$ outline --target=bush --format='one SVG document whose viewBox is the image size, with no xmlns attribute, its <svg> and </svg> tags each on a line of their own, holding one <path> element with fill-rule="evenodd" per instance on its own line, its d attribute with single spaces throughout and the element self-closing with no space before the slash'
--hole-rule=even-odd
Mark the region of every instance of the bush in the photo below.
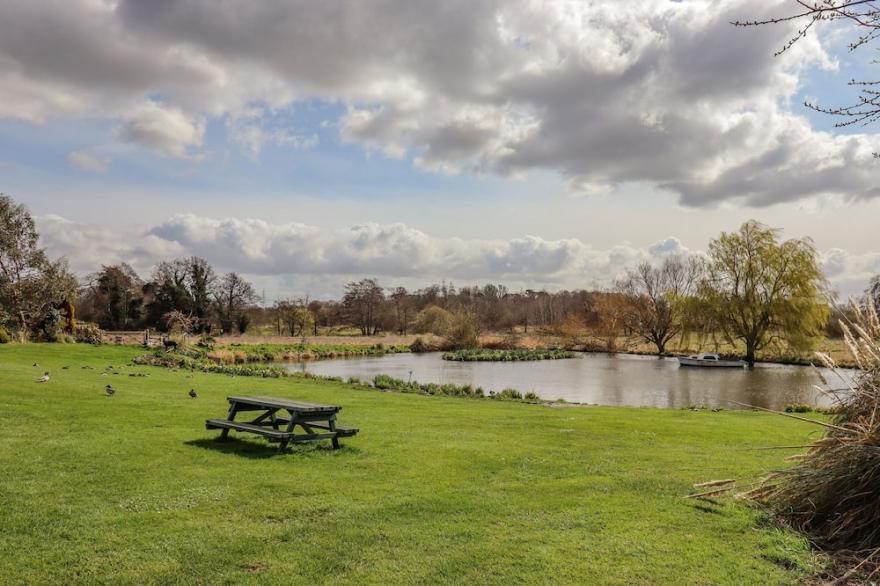
<svg viewBox="0 0 880 586">
<path fill-rule="evenodd" d="M 410 351 L 414 353 L 423 353 L 431 350 L 421 337 L 417 337 L 410 345 Z"/>
<path fill-rule="evenodd" d="M 424 309 L 417 315 L 413 325 L 413 331 L 417 333 L 430 333 L 442 336 L 446 333 L 452 321 L 452 314 L 445 310 L 437 306 L 432 305 Z"/>
<path fill-rule="evenodd" d="M 524 400 L 530 402 L 536 403 L 541 401 L 540 397 L 535 393 L 531 391 L 525 393 L 523 397 Z"/>
<path fill-rule="evenodd" d="M 74 336 L 77 342 L 99 345 L 103 342 L 103 332 L 96 324 L 87 322 L 78 322 L 74 331 Z"/>
<path fill-rule="evenodd" d="M 10 342 L 10 336 L 8 332 L 5 328 L 0 327 L 0 344 L 5 344 Z"/>
<path fill-rule="evenodd" d="M 479 334 L 477 327 L 475 316 L 465 312 L 458 312 L 453 317 L 447 331 L 446 337 L 447 347 L 462 349 L 473 348 L 477 347 Z"/>
<path fill-rule="evenodd" d="M 504 400 L 508 400 L 512 399 L 519 400 L 523 398 L 521 393 L 515 389 L 509 388 L 505 388 L 499 393 L 493 396 L 496 398 Z"/>
<path fill-rule="evenodd" d="M 787 404 L 784 409 L 786 413 L 806 413 L 814 411 L 813 407 L 807 404 L 799 403 L 793 403 L 791 404 Z"/>
</svg>

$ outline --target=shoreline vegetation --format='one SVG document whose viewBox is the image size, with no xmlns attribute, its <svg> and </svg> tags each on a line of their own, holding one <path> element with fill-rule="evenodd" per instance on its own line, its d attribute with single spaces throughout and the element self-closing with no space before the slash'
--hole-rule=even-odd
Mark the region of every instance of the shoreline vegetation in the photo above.
<svg viewBox="0 0 880 586">
<path fill-rule="evenodd" d="M 258 361 L 243 363 L 224 363 L 205 358 L 200 352 L 168 352 L 161 349 L 136 356 L 132 359 L 132 365 L 161 367 L 168 369 L 246 377 L 310 379 L 337 383 L 356 389 L 438 396 L 518 401 L 549 406 L 596 407 L 595 404 L 557 399 L 544 399 L 532 391 L 523 392 L 514 388 L 506 388 L 497 392 L 468 384 L 460 385 L 449 383 L 424 383 L 414 380 L 405 381 L 386 374 L 378 374 L 367 380 L 354 376 L 346 378 L 336 376 L 320 375 L 309 372 L 292 372 L 283 367 L 268 365 Z M 827 415 L 834 410 L 799 403 L 790 403 L 783 408 L 786 413 L 818 413 Z M 706 409 L 705 405 L 694 404 L 680 408 L 694 411 Z M 714 408 L 719 411 L 724 409 Z"/>
<path fill-rule="evenodd" d="M 516 389 L 507 388 L 497 393 L 493 391 L 485 392 L 482 388 L 469 385 L 422 383 L 415 381 L 405 381 L 383 374 L 378 374 L 371 380 L 363 380 L 357 377 L 345 379 L 341 377 L 317 375 L 307 372 L 292 372 L 282 367 L 264 364 L 257 359 L 248 363 L 225 363 L 207 358 L 207 352 L 184 350 L 179 352 L 159 350 L 137 356 L 132 359 L 133 365 L 161 367 L 168 369 L 246 377 L 311 379 L 338 383 L 353 388 L 426 395 L 523 401 L 528 403 L 586 405 L 579 403 L 571 403 L 561 399 L 553 401 L 541 399 L 535 392 L 522 392 Z"/>
<path fill-rule="evenodd" d="M 446 347 L 442 338 L 429 335 L 381 335 L 364 337 L 353 335 L 323 335 L 307 339 L 256 335 L 218 337 L 213 345 L 206 349 L 212 360 L 228 364 L 239 364 L 257 362 L 316 360 L 336 358 L 380 356 L 393 353 L 443 351 L 447 353 L 488 353 L 492 351 L 511 351 L 524 356 L 529 354 L 521 351 L 548 351 L 621 354 L 661 357 L 658 353 L 647 345 L 619 337 L 601 343 L 571 339 L 551 333 L 507 334 L 494 333 L 481 336 L 476 349 L 458 350 Z M 673 357 L 708 352 L 739 358 L 743 356 L 742 350 L 725 344 L 700 344 L 676 339 L 671 341 L 663 357 Z M 818 364 L 814 353 L 793 353 L 785 348 L 767 350 L 759 354 L 757 363 L 807 366 Z M 856 368 L 856 362 L 843 339 L 825 337 L 817 340 L 814 350 L 831 356 L 840 368 Z M 139 338 L 133 334 L 124 340 L 126 345 L 140 345 Z M 201 348 L 194 337 L 189 337 L 186 349 Z"/>
<path fill-rule="evenodd" d="M 503 349 L 476 348 L 472 349 L 461 349 L 442 353 L 442 360 L 467 362 L 484 361 L 501 362 L 549 360 L 574 358 L 576 354 L 572 351 L 548 348 L 522 349 Z"/>
</svg>

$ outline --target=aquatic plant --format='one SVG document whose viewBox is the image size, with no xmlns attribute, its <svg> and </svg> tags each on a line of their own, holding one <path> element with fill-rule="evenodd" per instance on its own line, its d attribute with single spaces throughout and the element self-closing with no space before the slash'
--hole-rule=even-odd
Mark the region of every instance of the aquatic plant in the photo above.
<svg viewBox="0 0 880 586">
<path fill-rule="evenodd" d="M 498 362 L 513 361 L 525 361 L 574 358 L 576 354 L 570 351 L 557 349 L 519 349 L 509 350 L 481 348 L 477 349 L 465 349 L 447 352 L 443 352 L 442 359 L 452 361 L 494 361 Z"/>
</svg>

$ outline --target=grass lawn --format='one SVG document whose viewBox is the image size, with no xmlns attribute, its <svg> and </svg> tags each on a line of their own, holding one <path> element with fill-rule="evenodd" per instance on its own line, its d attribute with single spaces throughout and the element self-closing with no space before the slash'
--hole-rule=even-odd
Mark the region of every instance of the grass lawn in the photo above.
<svg viewBox="0 0 880 586">
<path fill-rule="evenodd" d="M 129 365 L 139 348 L 32 344 L 0 346 L 0 581 L 10 583 L 93 583 L 490 584 L 752 584 L 797 583 L 817 564 L 804 540 L 767 523 L 761 514 L 739 503 L 682 500 L 694 482 L 730 477 L 751 478 L 779 464 L 787 452 L 743 450 L 750 447 L 804 443 L 813 426 L 766 414 L 623 408 L 550 407 L 509 402 L 383 393 L 316 380 L 245 378 Z M 225 415 L 227 394 L 269 395 L 342 405 L 340 424 L 361 427 L 358 437 L 343 440 L 343 450 L 301 445 L 283 456 L 258 437 L 218 443 L 203 419 Z M 46 369 L 52 374 L 49 384 L 33 382 Z M 112 398 L 102 392 L 108 382 L 119 390 Z M 123 374 L 101 376 L 108 364 Z M 200 393 L 196 400 L 186 396 L 191 387 Z"/>
</svg>

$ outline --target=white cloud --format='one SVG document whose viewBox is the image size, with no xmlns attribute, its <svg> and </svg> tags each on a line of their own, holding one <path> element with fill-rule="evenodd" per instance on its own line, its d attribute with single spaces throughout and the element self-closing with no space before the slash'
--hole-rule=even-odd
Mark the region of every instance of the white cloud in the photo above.
<svg viewBox="0 0 880 586">
<path fill-rule="evenodd" d="M 57 215 L 52 214 L 36 218 L 41 237 L 41 244 L 54 256 L 66 256 L 72 269 L 82 275 L 96 271 L 100 266 L 124 262 L 129 263 L 145 274 L 157 260 L 183 255 L 186 251 L 178 244 L 146 234 L 139 235 L 72 221 Z"/>
<path fill-rule="evenodd" d="M 228 117 L 226 123 L 227 135 L 230 141 L 237 145 L 252 159 L 258 159 L 264 145 L 271 144 L 290 147 L 297 150 L 308 150 L 317 146 L 320 138 L 315 134 L 305 135 L 286 128 L 267 128 L 262 119 L 264 113 L 262 109 L 256 108 L 251 108 L 240 114 Z"/>
<path fill-rule="evenodd" d="M 688 248 L 674 236 L 641 248 L 625 243 L 599 250 L 576 238 L 551 240 L 529 235 L 508 239 L 468 239 L 435 237 L 403 224 L 362 223 L 346 229 L 330 230 L 298 223 L 276 224 L 257 219 L 218 219 L 182 214 L 132 235 L 72 222 L 58 216 L 46 216 L 38 219 L 44 243 L 53 255 L 67 255 L 76 270 L 84 273 L 94 271 L 102 264 L 129 262 L 145 276 L 156 261 L 178 256 L 201 255 L 221 271 L 239 271 L 263 283 L 294 283 L 300 293 L 304 283 L 320 284 L 320 294 L 338 296 L 346 280 L 375 275 L 388 285 L 400 282 L 419 287 L 443 279 L 467 283 L 502 282 L 513 287 L 584 288 L 609 286 L 624 270 L 642 261 L 658 262 L 672 254 L 703 254 Z M 854 254 L 837 248 L 822 254 L 823 265 L 833 285 L 846 294 L 855 294 L 864 288 L 871 276 L 880 272 L 880 253 Z M 289 290 L 272 294 L 292 294 Z"/>
<path fill-rule="evenodd" d="M 66 160 L 72 165 L 84 171 L 99 173 L 105 172 L 109 170 L 112 162 L 109 158 L 96 156 L 85 151 L 77 150 L 69 153 Z"/>
<path fill-rule="evenodd" d="M 868 134 L 837 135 L 813 129 L 792 99 L 811 68 L 836 68 L 814 33 L 779 58 L 771 55 L 792 32 L 787 26 L 739 29 L 729 21 L 785 12 L 783 0 L 637 0 L 472 2 L 465 0 L 423 3 L 395 0 L 377 3 L 296 1 L 279 3 L 197 0 L 162 2 L 73 0 L 46 2 L 5 1 L 0 26 L 0 115 L 39 123 L 55 117 L 103 117 L 119 122 L 118 137 L 172 157 L 190 157 L 202 146 L 207 120 L 233 121 L 227 138 L 255 158 L 267 142 L 302 148 L 312 147 L 316 138 L 268 126 L 262 114 L 237 126 L 242 112 L 289 107 L 301 100 L 322 99 L 348 106 L 338 125 L 342 138 L 393 157 L 411 156 L 415 165 L 432 171 L 520 175 L 533 170 L 556 170 L 574 191 L 608 191 L 615 186 L 638 181 L 666 188 L 694 207 L 733 199 L 757 206 L 812 197 L 877 198 L 872 152 L 880 151 L 880 139 Z"/>
<path fill-rule="evenodd" d="M 206 125 L 203 120 L 190 118 L 180 109 L 149 100 L 131 108 L 123 116 L 125 122 L 117 130 L 117 134 L 121 140 L 147 147 L 164 156 L 180 158 L 187 158 L 191 156 L 188 150 L 192 147 L 199 147 L 202 143 Z"/>
</svg>

